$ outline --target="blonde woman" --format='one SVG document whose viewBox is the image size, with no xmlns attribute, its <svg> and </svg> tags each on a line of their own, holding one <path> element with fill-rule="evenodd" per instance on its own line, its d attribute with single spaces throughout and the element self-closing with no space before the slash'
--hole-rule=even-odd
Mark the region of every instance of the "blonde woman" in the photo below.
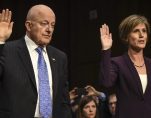
<svg viewBox="0 0 151 118">
<path fill-rule="evenodd" d="M 101 38 L 102 50 L 101 54 L 100 71 L 100 75 L 101 84 L 102 84 L 106 87 L 110 87 L 114 85 L 117 87 L 117 107 L 115 117 L 118 118 L 151 118 L 151 60 L 148 58 L 144 56 L 143 51 L 149 39 L 150 28 L 149 24 L 147 20 L 144 16 L 136 15 L 131 15 L 127 17 L 126 17 L 121 23 L 119 27 L 119 35 L 122 41 L 127 44 L 128 49 L 127 52 L 120 56 L 111 58 L 110 53 L 111 55 L 111 49 L 113 40 L 112 39 L 112 35 L 109 30 L 109 28 L 105 23 L 100 29 Z"/>
</svg>

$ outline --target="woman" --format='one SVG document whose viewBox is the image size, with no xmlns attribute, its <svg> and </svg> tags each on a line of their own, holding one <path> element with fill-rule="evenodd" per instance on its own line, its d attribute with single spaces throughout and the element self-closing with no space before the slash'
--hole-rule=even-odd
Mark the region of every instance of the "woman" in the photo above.
<svg viewBox="0 0 151 118">
<path fill-rule="evenodd" d="M 128 50 L 126 53 L 121 56 L 112 58 L 110 58 L 111 49 L 112 43 L 112 35 L 109 31 L 109 27 L 105 24 L 100 28 L 101 40 L 102 46 L 102 50 L 100 66 L 100 75 L 101 84 L 102 84 L 106 87 L 116 86 L 117 90 L 116 92 L 118 101 L 117 102 L 117 107 L 115 117 L 118 118 L 151 118 L 151 60 L 143 55 L 143 51 L 146 45 L 150 31 L 150 27 L 148 22 L 146 18 L 144 16 L 136 15 L 131 15 L 123 20 L 119 26 L 119 35 L 122 41 L 123 41 L 127 44 Z"/>
<path fill-rule="evenodd" d="M 95 96 L 83 96 L 85 97 L 81 98 L 79 105 L 77 114 L 77 118 L 99 118 L 98 110 L 97 106 L 98 106 L 95 98 L 93 97 Z"/>
</svg>

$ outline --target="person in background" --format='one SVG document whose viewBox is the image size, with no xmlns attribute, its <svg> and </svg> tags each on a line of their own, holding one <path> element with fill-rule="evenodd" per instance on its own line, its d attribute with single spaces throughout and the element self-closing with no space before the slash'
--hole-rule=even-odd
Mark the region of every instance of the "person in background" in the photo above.
<svg viewBox="0 0 151 118">
<path fill-rule="evenodd" d="M 116 95 L 117 94 L 113 93 L 109 95 L 107 99 L 108 99 L 108 105 L 109 111 L 111 115 L 111 118 L 113 118 L 115 116 L 116 110 L 116 106 L 117 100 Z"/>
<path fill-rule="evenodd" d="M 100 118 L 99 115 L 98 109 L 98 105 L 95 98 L 92 96 L 83 96 L 85 97 L 81 98 L 78 109 L 77 113 L 77 117 L 75 118 Z"/>
<path fill-rule="evenodd" d="M 102 92 L 97 91 L 93 86 L 89 85 L 85 86 L 87 87 L 81 88 L 76 87 L 74 88 L 69 92 L 71 105 L 72 107 L 73 115 L 75 118 L 77 110 L 79 105 L 79 101 L 85 96 L 93 96 L 93 97 L 96 101 L 98 105 L 99 113 L 100 111 L 102 118 L 105 114 L 104 112 L 106 105 L 105 107 L 106 101 L 106 95 Z"/>
<path fill-rule="evenodd" d="M 56 17 L 52 9 L 45 5 L 40 4 L 32 7 L 29 10 L 25 21 L 26 33 L 23 37 L 18 40 L 5 42 L 10 36 L 12 32 L 13 24 L 11 17 L 12 13 L 9 9 L 3 10 L 0 14 L 0 96 L 0 118 L 42 118 L 71 118 L 71 114 L 69 96 L 67 76 L 68 76 L 67 67 L 67 58 L 65 54 L 61 51 L 49 45 L 54 31 Z"/>
<path fill-rule="evenodd" d="M 94 96 L 94 97 L 96 100 L 98 104 L 98 108 L 100 115 L 101 118 L 108 118 L 109 114 L 108 110 L 107 99 L 106 94 L 103 92 L 97 91 L 93 86 L 89 85 L 88 84 L 85 88 L 88 93 L 87 95 L 91 95 Z"/>
<path fill-rule="evenodd" d="M 76 118 L 77 111 L 80 99 L 81 99 L 81 96 L 78 95 L 76 91 L 77 91 L 77 89 L 79 88 L 75 87 L 73 89 L 69 91 L 70 101 L 72 112 L 72 114 L 73 118 Z"/>
<path fill-rule="evenodd" d="M 146 17 L 139 15 L 135 15 L 135 14 L 127 17 L 123 20 L 122 21 L 119 26 L 119 34 L 120 38 L 127 46 L 127 52 L 120 56 L 111 58 L 111 49 L 113 40 L 112 39 L 112 34 L 110 33 L 108 25 L 104 24 L 102 26 L 100 29 L 100 33 L 101 37 L 100 38 L 102 46 L 101 54 L 100 67 L 100 82 L 103 86 L 108 88 L 114 86 L 116 87 L 116 96 L 118 101 L 116 107 L 116 109 L 115 118 L 150 118 L 151 116 L 151 63 L 151 59 L 145 57 L 143 51 L 149 39 L 150 30 L 150 26 L 148 21 Z"/>
</svg>

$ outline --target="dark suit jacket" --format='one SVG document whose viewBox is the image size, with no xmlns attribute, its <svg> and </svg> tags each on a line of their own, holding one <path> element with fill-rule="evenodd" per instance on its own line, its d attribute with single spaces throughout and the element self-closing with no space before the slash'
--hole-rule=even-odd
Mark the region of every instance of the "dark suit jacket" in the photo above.
<svg viewBox="0 0 151 118">
<path fill-rule="evenodd" d="M 34 117 L 37 100 L 37 92 L 35 78 L 34 72 L 31 61 L 29 53 L 24 39 L 22 37 L 22 39 L 6 43 L 5 46 L 3 45 L 0 46 L 0 100 L 0 118 L 32 118 Z M 67 60 L 66 55 L 62 52 L 56 49 L 51 46 L 49 46 L 45 49 L 47 49 L 48 55 L 50 61 L 52 73 L 53 83 L 53 118 L 69 118 L 71 117 L 71 113 L 69 103 L 68 89 L 67 76 Z"/>
<path fill-rule="evenodd" d="M 148 81 L 145 93 L 143 93 L 142 88 L 141 82 L 138 74 L 137 71 L 134 66 L 127 53 L 121 56 L 110 59 L 110 50 L 105 50 L 107 51 L 102 51 L 100 69 L 100 76 L 101 74 L 100 80 L 101 84 L 102 84 L 106 87 L 110 87 L 114 85 L 116 85 L 117 89 L 117 101 L 116 118 L 151 118 L 151 60 L 148 58 L 144 57 L 147 71 L 147 81 Z"/>
</svg>

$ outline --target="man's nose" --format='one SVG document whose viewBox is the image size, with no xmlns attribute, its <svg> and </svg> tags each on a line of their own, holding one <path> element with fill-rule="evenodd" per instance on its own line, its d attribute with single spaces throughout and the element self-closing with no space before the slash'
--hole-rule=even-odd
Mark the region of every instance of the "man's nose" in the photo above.
<svg viewBox="0 0 151 118">
<path fill-rule="evenodd" d="M 50 26 L 49 25 L 46 29 L 46 31 L 52 33 L 53 32 L 53 28 Z"/>
</svg>

